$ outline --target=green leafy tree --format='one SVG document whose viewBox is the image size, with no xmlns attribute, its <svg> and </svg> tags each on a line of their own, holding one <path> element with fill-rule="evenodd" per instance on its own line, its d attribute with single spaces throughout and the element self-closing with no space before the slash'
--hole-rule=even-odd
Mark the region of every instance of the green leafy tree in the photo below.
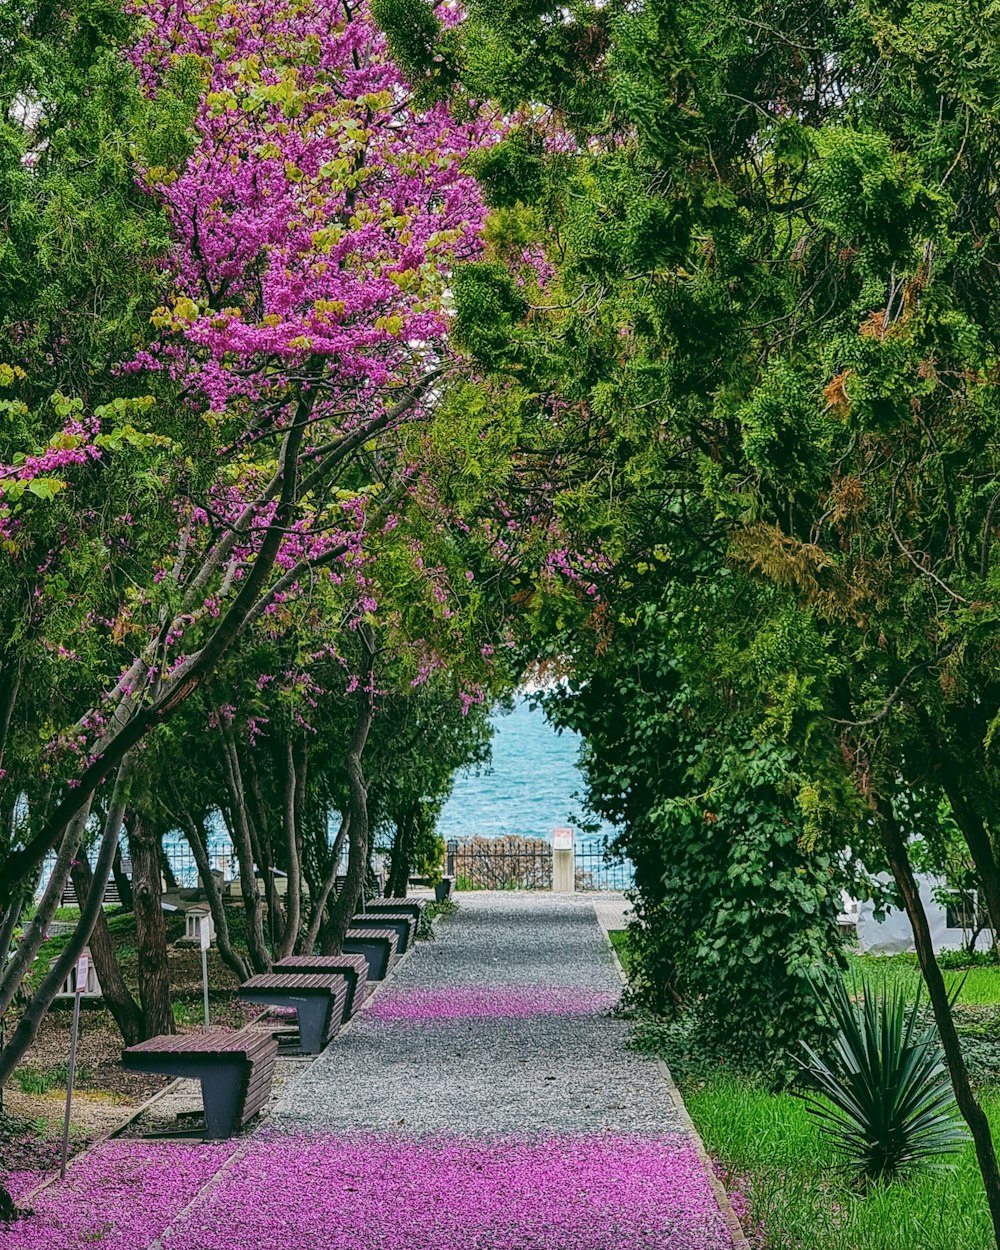
<svg viewBox="0 0 1000 1250">
<path fill-rule="evenodd" d="M 734 749 L 753 725 L 754 741 L 780 743 L 809 782 L 801 794 L 812 844 L 834 856 L 846 850 L 888 863 L 908 911 L 959 1105 L 971 1129 L 999 1237 L 1000 1177 L 987 1122 L 970 1086 L 907 851 L 916 795 L 928 810 L 944 795 L 967 843 L 996 931 L 1000 931 L 993 740 L 1000 710 L 996 680 L 997 324 L 995 196 L 998 49 L 984 5 L 745 5 L 651 0 L 644 4 L 473 4 L 453 58 L 463 90 L 518 110 L 519 125 L 480 169 L 494 208 L 491 257 L 455 281 L 465 343 L 481 362 L 493 406 L 531 431 L 519 448 L 547 454 L 571 551 L 557 590 L 537 581 L 530 600 L 541 635 L 569 625 L 584 656 L 633 622 L 635 600 L 658 601 L 659 581 L 644 570 L 691 585 L 697 560 L 709 558 L 771 591 L 726 604 L 733 651 L 754 658 L 738 687 L 740 712 L 721 723 Z M 584 567 L 607 600 L 603 615 L 587 607 Z M 384 21 L 396 40 L 396 9 L 387 3 Z"/>
</svg>

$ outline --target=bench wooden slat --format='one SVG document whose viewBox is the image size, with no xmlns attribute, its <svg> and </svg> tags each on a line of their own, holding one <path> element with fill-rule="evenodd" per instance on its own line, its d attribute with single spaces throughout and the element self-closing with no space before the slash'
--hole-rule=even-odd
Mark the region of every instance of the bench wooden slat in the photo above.
<svg viewBox="0 0 1000 1250">
<path fill-rule="evenodd" d="M 248 1039 L 243 1033 L 220 1029 L 207 1031 L 197 1034 L 162 1035 L 147 1040 L 128 1048 L 128 1053 L 195 1054 L 248 1053 L 261 1044 L 259 1038 Z"/>
<path fill-rule="evenodd" d="M 277 962 L 272 971 L 284 974 L 311 975 L 315 972 L 342 975 L 347 987 L 344 1009 L 344 1021 L 363 1003 L 367 986 L 368 962 L 362 954 L 343 954 L 338 956 L 309 955 L 291 956 Z"/>
<path fill-rule="evenodd" d="M 162 1035 L 128 1048 L 123 1052 L 122 1063 L 127 1070 L 156 1071 L 200 1080 L 206 1121 L 206 1138 L 215 1139 L 228 1138 L 238 1125 L 245 1123 L 266 1105 L 272 1088 L 277 1042 L 267 1030 L 250 1026 L 237 1032 L 215 1029 L 196 1034 Z"/>
<path fill-rule="evenodd" d="M 339 975 L 326 973 L 303 974 L 291 973 L 283 973 L 279 971 L 266 974 L 258 974 L 243 983 L 240 989 L 287 989 L 291 991 L 305 991 L 326 992 L 342 990 L 345 978 Z"/>
<path fill-rule="evenodd" d="M 383 898 L 370 901 L 365 904 L 364 912 L 369 914 L 382 911 L 397 912 L 404 912 L 419 920 L 426 906 L 424 900 L 412 899 L 388 899 Z"/>
</svg>

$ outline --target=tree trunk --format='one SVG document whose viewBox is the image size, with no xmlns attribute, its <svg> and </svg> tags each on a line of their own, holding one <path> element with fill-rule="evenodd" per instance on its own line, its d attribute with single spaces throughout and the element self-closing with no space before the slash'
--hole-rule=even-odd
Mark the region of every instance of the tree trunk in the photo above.
<svg viewBox="0 0 1000 1250">
<path fill-rule="evenodd" d="M 384 895 L 391 898 L 405 898 L 408 885 L 413 836 L 413 832 L 417 815 L 415 805 L 409 805 L 397 819 L 396 832 L 391 851 L 390 869 Z"/>
<path fill-rule="evenodd" d="M 22 910 L 22 904 L 19 900 L 11 903 L 0 924 L 0 967 L 5 967 L 11 950 L 14 931 L 17 926 Z"/>
<path fill-rule="evenodd" d="M 86 904 L 81 910 L 81 918 L 76 930 L 33 996 L 13 1033 L 0 1052 L 0 1086 L 6 1083 L 14 1068 L 34 1041 L 39 1028 L 53 1001 L 90 938 L 100 910 L 121 828 L 125 804 L 125 794 L 130 757 L 126 756 L 119 766 L 114 793 L 105 825 L 91 892 Z"/>
<path fill-rule="evenodd" d="M 225 907 L 216 879 L 212 873 L 205 840 L 200 834 L 196 822 L 177 800 L 175 792 L 176 810 L 174 814 L 184 833 L 195 860 L 201 881 L 207 897 L 216 932 L 216 943 L 220 956 L 242 983 L 251 975 L 251 967 L 235 949 L 232 944 Z"/>
<path fill-rule="evenodd" d="M 105 1001 L 118 1027 L 126 1046 L 135 1044 L 144 1038 L 142 1015 L 125 982 L 115 954 L 114 942 L 102 906 L 98 912 L 89 943 L 89 947 Z M 88 858 L 84 854 L 73 867 L 72 878 L 81 909 L 85 908 L 93 886 L 93 875 Z"/>
<path fill-rule="evenodd" d="M 1000 1249 L 1000 1172 L 988 1121 L 973 1092 L 961 1048 L 944 979 L 935 957 L 928 921 L 909 859 L 905 841 L 888 801 L 880 800 L 877 805 L 880 830 L 894 878 L 900 890 L 914 934 L 919 963 L 925 980 L 959 1109 L 972 1135 L 991 1213 L 996 1243 Z"/>
<path fill-rule="evenodd" d="M 969 849 L 986 903 L 995 946 L 1000 939 L 1000 873 L 990 837 L 982 819 L 967 801 L 950 769 L 942 769 L 938 774 L 956 821 Z"/>
<path fill-rule="evenodd" d="M 952 813 L 969 849 L 986 903 L 995 944 L 1000 941 L 1000 869 L 988 830 L 974 805 L 970 803 L 959 781 L 960 773 L 952 763 L 952 755 L 936 724 L 924 709 L 917 705 L 916 714 L 929 748 L 933 774 L 948 800 Z"/>
<path fill-rule="evenodd" d="M 364 885 L 368 856 L 368 825 L 367 792 L 359 757 L 352 758 L 354 752 L 349 752 L 346 760 L 351 794 L 349 803 L 350 823 L 350 839 L 347 874 L 342 888 L 322 930 L 321 950 L 324 955 L 332 955 L 341 953 L 344 938 L 355 914 Z"/>
<path fill-rule="evenodd" d="M 233 754 L 235 771 L 240 785 L 248 829 L 256 863 L 260 871 L 267 910 L 271 957 L 276 949 L 276 935 L 283 933 L 285 926 L 285 914 L 278 891 L 276 875 L 272 869 L 276 867 L 270 831 L 272 823 L 272 816 L 264 797 L 254 752 L 248 753 L 245 769 L 241 761 L 236 739 L 232 737 L 231 750 Z"/>
<path fill-rule="evenodd" d="M 129 876 L 124 872 L 120 846 L 116 850 L 112 870 L 122 908 L 125 912 L 133 911 L 133 899 L 131 882 Z"/>
<path fill-rule="evenodd" d="M 15 665 L 4 669 L 0 678 L 0 776 L 2 776 L 6 746 L 14 708 L 16 704 L 23 672 L 23 658 L 19 658 Z"/>
<path fill-rule="evenodd" d="M 21 939 L 13 956 L 0 972 L 0 1019 L 4 1016 L 9 1007 L 44 939 L 53 915 L 58 907 L 69 877 L 74 857 L 79 849 L 92 804 L 88 802 L 75 816 L 66 830 L 50 877 L 33 919 Z"/>
<path fill-rule="evenodd" d="M 347 874 L 344 885 L 322 931 L 321 949 L 324 954 L 340 954 L 343 941 L 355 912 L 364 884 L 368 861 L 369 823 L 366 783 L 362 763 L 362 756 L 374 714 L 373 676 L 375 648 L 373 630 L 366 624 L 361 624 L 358 631 L 366 650 L 365 680 L 359 684 L 361 702 L 349 748 L 344 758 L 349 788 L 348 812 L 350 819 L 350 843 Z"/>
<path fill-rule="evenodd" d="M 271 959 L 265 943 L 259 893 L 257 889 L 254 858 L 244 798 L 238 772 L 238 759 L 235 764 L 228 744 L 224 741 L 223 760 L 227 786 L 230 796 L 230 832 L 239 864 L 243 903 L 247 919 L 246 931 L 248 952 L 255 972 L 270 971 Z"/>
<path fill-rule="evenodd" d="M 312 902 L 312 911 L 309 926 L 305 936 L 301 943 L 301 954 L 312 954 L 320 934 L 330 894 L 335 882 L 344 840 L 350 828 L 350 813 L 343 815 L 332 849 L 329 870 L 319 894 Z"/>
<path fill-rule="evenodd" d="M 138 953 L 138 984 L 145 1037 L 176 1033 L 171 1001 L 166 928 L 161 902 L 162 898 L 160 863 L 161 836 L 144 817 L 134 814 L 126 826 L 132 869 L 132 882 Z"/>
<path fill-rule="evenodd" d="M 287 885 L 285 923 L 275 958 L 284 958 L 292 954 L 299 936 L 301 921 L 301 867 L 299 838 L 297 833 L 298 799 L 301 790 L 298 786 L 292 739 L 290 735 L 286 740 L 285 763 L 284 808 L 283 819 L 287 865 Z"/>
</svg>

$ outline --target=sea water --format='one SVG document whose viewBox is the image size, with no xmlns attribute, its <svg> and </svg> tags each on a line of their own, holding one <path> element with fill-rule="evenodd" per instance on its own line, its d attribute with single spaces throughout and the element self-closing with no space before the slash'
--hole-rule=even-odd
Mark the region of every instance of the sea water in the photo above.
<svg viewBox="0 0 1000 1250">
<path fill-rule="evenodd" d="M 581 821 L 583 780 L 577 764 L 581 744 L 578 734 L 554 730 L 541 709 L 533 705 L 529 694 L 519 696 L 511 713 L 497 712 L 493 718 L 492 762 L 487 767 L 460 773 L 439 820 L 439 832 L 447 839 L 474 836 L 493 837 L 511 835 L 551 839 L 554 827 L 579 827 Z"/>
<path fill-rule="evenodd" d="M 487 766 L 460 772 L 440 817 L 439 831 L 446 840 L 479 836 L 490 838 L 513 835 L 551 840 L 554 828 L 573 827 L 578 863 L 595 885 L 622 887 L 630 884 L 631 871 L 626 864 L 605 868 L 602 852 L 613 831 L 609 826 L 582 832 L 584 780 L 578 765 L 581 741 L 576 733 L 555 730 L 528 692 L 518 696 L 511 712 L 495 712 L 491 763 Z M 184 885 L 195 885 L 198 878 L 191 851 L 179 831 L 164 837 L 164 850 L 177 881 Z M 213 867 L 222 867 L 230 877 L 236 869 L 231 844 L 220 818 L 209 821 L 209 853 Z"/>
</svg>

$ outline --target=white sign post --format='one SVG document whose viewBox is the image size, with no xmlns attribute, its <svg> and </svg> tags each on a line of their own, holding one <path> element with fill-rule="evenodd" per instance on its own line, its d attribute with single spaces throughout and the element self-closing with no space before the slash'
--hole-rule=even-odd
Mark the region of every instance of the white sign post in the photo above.
<svg viewBox="0 0 1000 1250">
<path fill-rule="evenodd" d="M 573 842 L 574 837 L 572 828 L 555 828 L 553 832 L 553 890 L 557 892 L 572 892 L 575 888 L 575 872 Z"/>
<path fill-rule="evenodd" d="M 88 984 L 90 962 L 89 953 L 85 952 L 78 957 L 76 965 L 74 1003 L 67 1080 L 67 1089 L 60 1169 L 60 1180 L 65 1179 L 71 1118 L 71 1110 L 78 1042 L 79 1023 L 82 995 Z"/>
<path fill-rule="evenodd" d="M 207 1030 L 210 1024 L 209 1011 L 209 996 L 207 954 L 211 940 L 211 916 L 205 915 L 200 918 L 199 925 L 199 932 L 203 979 L 204 1013 L 204 1025 Z"/>
</svg>

